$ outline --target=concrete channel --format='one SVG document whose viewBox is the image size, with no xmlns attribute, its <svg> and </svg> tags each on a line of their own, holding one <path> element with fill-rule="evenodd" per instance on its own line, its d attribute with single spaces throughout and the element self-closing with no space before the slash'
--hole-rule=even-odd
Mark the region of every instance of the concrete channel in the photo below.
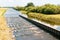
<svg viewBox="0 0 60 40">
<path fill-rule="evenodd" d="M 58 39 L 47 32 L 46 33 L 43 29 L 39 28 L 37 28 L 39 27 L 31 23 L 23 18 L 18 15 L 20 15 L 19 12 L 13 9 L 8 9 L 5 14 L 5 16 L 8 26 L 14 29 L 13 32 L 14 36 L 15 34 L 15 39 L 18 40 L 60 40 Z"/>
</svg>

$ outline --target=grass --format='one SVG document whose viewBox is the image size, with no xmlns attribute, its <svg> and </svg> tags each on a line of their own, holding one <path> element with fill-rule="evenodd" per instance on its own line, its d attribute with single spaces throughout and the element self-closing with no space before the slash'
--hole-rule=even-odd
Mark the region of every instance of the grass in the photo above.
<svg viewBox="0 0 60 40">
<path fill-rule="evenodd" d="M 7 9 L 8 8 L 0 8 L 0 16 L 3 16 Z"/>
<path fill-rule="evenodd" d="M 8 26 L 6 22 L 6 18 L 5 20 L 4 14 L 7 9 L 5 8 L 0 8 L 0 40 L 13 40 L 13 34 L 11 30 L 13 30 L 9 27 Z"/>
<path fill-rule="evenodd" d="M 20 13 L 27 14 L 27 11 L 19 11 L 22 12 Z"/>
<path fill-rule="evenodd" d="M 52 25 L 60 25 L 60 14 L 56 14 L 50 15 L 52 14 L 49 15 L 40 13 L 36 13 L 30 12 L 29 14 L 28 12 L 28 17 L 31 18 L 36 19 L 40 21 L 42 21 L 48 23 Z M 22 13 L 24 13 L 23 10 Z M 25 13 L 26 15 L 26 10 Z"/>
<path fill-rule="evenodd" d="M 12 39 L 13 37 L 12 36 L 13 34 L 11 30 L 13 30 L 7 26 L 6 21 L 4 17 L 0 17 L 0 40 L 14 40 Z"/>
</svg>

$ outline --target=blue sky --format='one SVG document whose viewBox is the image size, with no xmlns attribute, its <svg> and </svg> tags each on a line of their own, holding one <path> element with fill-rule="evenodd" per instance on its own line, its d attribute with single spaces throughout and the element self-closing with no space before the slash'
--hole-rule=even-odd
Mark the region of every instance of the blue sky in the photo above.
<svg viewBox="0 0 60 40">
<path fill-rule="evenodd" d="M 37 7 L 37 5 L 41 5 L 49 3 L 52 4 L 59 4 L 60 6 L 60 0 L 0 0 L 0 6 L 2 7 L 11 6 L 9 7 L 16 6 L 24 6 L 28 4 L 26 3 L 33 2 Z"/>
</svg>

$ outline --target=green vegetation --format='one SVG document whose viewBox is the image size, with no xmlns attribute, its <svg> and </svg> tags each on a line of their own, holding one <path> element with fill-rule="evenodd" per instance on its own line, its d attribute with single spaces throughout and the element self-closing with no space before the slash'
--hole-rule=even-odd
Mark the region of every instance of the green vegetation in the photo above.
<svg viewBox="0 0 60 40">
<path fill-rule="evenodd" d="M 21 7 L 17 6 L 17 7 L 13 9 L 20 11 L 21 10 L 25 10 L 25 7 Z"/>
<path fill-rule="evenodd" d="M 60 15 L 48 15 L 40 13 L 29 13 L 28 16 L 30 18 L 36 19 L 42 21 L 43 21 L 52 25 L 60 25 L 60 16 L 59 18 Z"/>
<path fill-rule="evenodd" d="M 19 11 L 23 14 L 27 14 L 27 11 Z"/>
<path fill-rule="evenodd" d="M 24 7 L 29 7 L 30 6 L 34 7 L 34 4 L 31 2 L 27 4 L 28 5 Z"/>
<path fill-rule="evenodd" d="M 60 25 L 60 6 L 59 5 L 47 4 L 40 6 L 34 6 L 34 4 L 32 3 L 28 3 L 27 6 L 23 7 L 18 7 L 14 8 L 16 9 L 24 14 L 26 14 L 29 18 L 33 18 L 38 20 L 43 21 L 50 24 L 55 25 Z"/>
</svg>

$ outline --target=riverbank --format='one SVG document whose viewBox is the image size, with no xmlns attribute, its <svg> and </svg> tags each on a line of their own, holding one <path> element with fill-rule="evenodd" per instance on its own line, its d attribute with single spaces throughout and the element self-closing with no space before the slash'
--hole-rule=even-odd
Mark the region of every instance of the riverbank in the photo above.
<svg viewBox="0 0 60 40">
<path fill-rule="evenodd" d="M 5 11 L 6 13 L 7 8 L 0 8 L 0 40 L 15 40 L 13 34 L 12 29 L 9 27 L 8 26 L 6 22 L 6 20 L 4 16 Z"/>
</svg>

